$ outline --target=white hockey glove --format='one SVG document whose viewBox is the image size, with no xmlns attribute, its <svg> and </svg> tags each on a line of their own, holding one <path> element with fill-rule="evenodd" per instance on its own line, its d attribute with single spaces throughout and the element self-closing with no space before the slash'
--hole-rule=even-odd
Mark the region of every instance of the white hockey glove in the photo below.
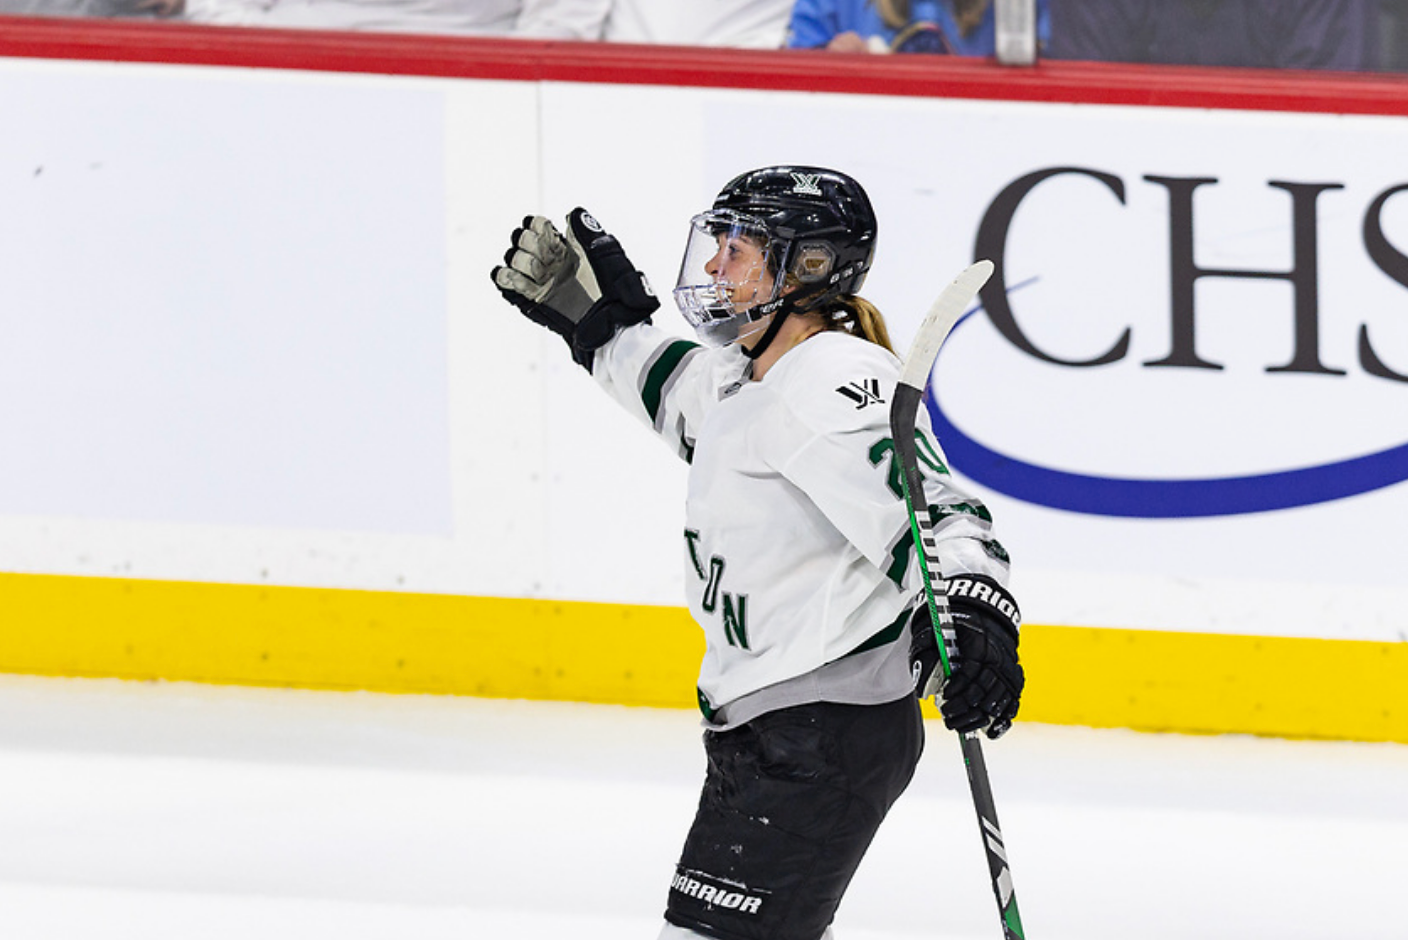
<svg viewBox="0 0 1408 940">
<path fill-rule="evenodd" d="M 575 361 L 591 372 L 595 351 L 611 339 L 619 328 L 646 321 L 660 304 L 644 275 L 634 268 L 617 241 L 583 208 L 577 208 L 567 215 L 567 236 L 563 236 L 544 216 L 529 217 L 511 234 L 511 245 L 504 257 L 504 264 L 493 269 L 490 276 L 505 298 L 529 318 L 564 337 Z"/>
<path fill-rule="evenodd" d="M 1008 592 L 988 577 L 967 575 L 946 579 L 946 594 L 953 624 L 953 635 L 945 638 L 945 648 L 952 672 L 945 681 L 939 663 L 937 641 L 926 604 L 919 607 L 911 621 L 911 662 L 917 674 L 916 694 L 923 698 L 935 695 L 947 727 L 962 734 L 982 730 L 992 740 L 1006 733 L 1017 713 L 1026 678 L 1018 659 L 1020 611 Z"/>
</svg>

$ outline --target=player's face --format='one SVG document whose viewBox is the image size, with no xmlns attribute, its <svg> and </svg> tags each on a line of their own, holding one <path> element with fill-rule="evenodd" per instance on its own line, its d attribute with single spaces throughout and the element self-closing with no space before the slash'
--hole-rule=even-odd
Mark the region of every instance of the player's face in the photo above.
<svg viewBox="0 0 1408 940">
<path fill-rule="evenodd" d="M 772 298 L 775 278 L 769 270 L 763 245 L 753 239 L 743 235 L 721 233 L 716 236 L 718 251 L 705 265 L 705 272 L 722 288 L 735 310 L 742 311 Z"/>
</svg>

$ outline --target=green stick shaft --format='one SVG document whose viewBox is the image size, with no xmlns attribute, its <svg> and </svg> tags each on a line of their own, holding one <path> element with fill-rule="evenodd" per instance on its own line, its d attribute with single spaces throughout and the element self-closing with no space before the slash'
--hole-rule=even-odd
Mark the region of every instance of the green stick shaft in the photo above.
<svg viewBox="0 0 1408 940">
<path fill-rule="evenodd" d="M 918 460 L 916 422 L 925 387 L 940 347 L 954 324 L 992 272 L 993 264 L 982 260 L 964 271 L 939 297 L 924 320 L 904 364 L 891 406 L 890 424 L 913 540 L 920 557 L 924 595 L 934 628 L 944 677 L 952 674 L 943 633 L 953 628 L 942 575 L 937 558 L 936 544 Z M 972 798 L 984 844 L 992 887 L 1003 926 L 1004 940 L 1025 940 L 980 738 L 976 732 L 959 736 Z"/>
</svg>

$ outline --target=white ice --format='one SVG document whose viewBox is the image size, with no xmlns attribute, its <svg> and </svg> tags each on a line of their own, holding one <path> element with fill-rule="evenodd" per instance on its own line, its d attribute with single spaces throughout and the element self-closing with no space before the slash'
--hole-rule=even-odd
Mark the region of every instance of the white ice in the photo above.
<svg viewBox="0 0 1408 940">
<path fill-rule="evenodd" d="M 691 818 L 703 765 L 697 717 L 689 712 L 565 704 L 0 676 L 0 938 L 7 940 L 244 940 L 479 940 L 654 940 L 678 847 Z M 1408 746 L 1145 734 L 1021 723 L 986 751 L 1027 935 L 1031 940 L 1408 939 Z M 837 916 L 837 940 L 998 940 L 1001 936 L 957 742 L 932 723 L 918 777 L 882 829 Z"/>
</svg>

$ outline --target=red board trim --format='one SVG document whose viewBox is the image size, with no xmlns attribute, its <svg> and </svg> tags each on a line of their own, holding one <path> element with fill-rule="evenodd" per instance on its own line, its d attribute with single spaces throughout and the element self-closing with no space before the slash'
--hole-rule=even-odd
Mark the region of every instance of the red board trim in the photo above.
<svg viewBox="0 0 1408 940">
<path fill-rule="evenodd" d="M 770 51 L 389 34 L 255 29 L 141 21 L 0 17 L 0 56 L 54 59 L 203 65 L 456 78 L 761 89 L 896 96 L 1349 114 L 1408 115 L 1408 76 L 1202 68 L 1048 61 L 1031 68 L 1006 68 L 986 60 L 917 56 L 870 56 L 794 50 Z"/>
</svg>

